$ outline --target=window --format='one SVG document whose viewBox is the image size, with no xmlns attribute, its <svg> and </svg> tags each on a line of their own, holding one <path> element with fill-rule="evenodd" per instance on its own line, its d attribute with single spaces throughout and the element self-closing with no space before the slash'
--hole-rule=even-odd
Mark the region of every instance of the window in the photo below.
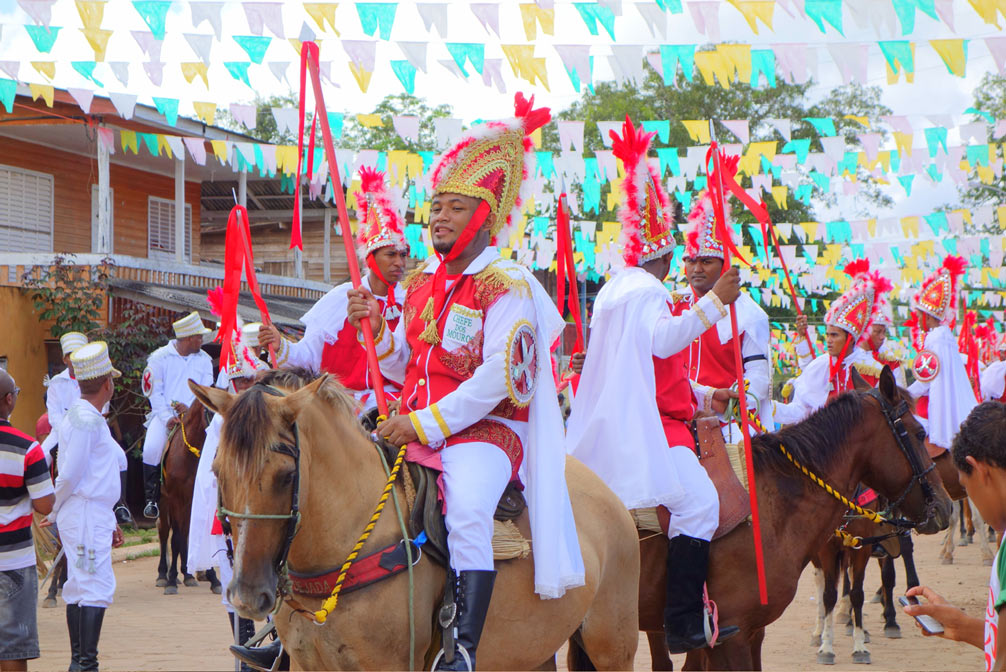
<svg viewBox="0 0 1006 672">
<path fill-rule="evenodd" d="M 175 204 L 173 200 L 164 199 L 150 196 L 148 200 L 148 242 L 149 258 L 175 260 Z M 192 213 L 190 204 L 185 204 L 185 244 L 184 257 L 186 261 L 191 260 L 191 245 Z"/>
<path fill-rule="evenodd" d="M 52 252 L 54 198 L 53 194 L 54 180 L 52 175 L 0 165 L 0 250 L 16 252 Z"/>
<path fill-rule="evenodd" d="M 97 231 L 98 227 L 98 184 L 93 184 L 91 192 L 91 251 L 96 254 L 99 250 Z M 110 239 L 108 253 L 114 252 L 114 188 L 109 188 L 109 218 L 110 222 L 109 235 Z"/>
</svg>

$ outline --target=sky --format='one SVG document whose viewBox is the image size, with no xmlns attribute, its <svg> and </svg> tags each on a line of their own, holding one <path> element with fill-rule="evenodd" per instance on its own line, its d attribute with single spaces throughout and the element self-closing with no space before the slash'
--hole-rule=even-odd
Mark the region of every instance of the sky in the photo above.
<svg viewBox="0 0 1006 672">
<path fill-rule="evenodd" d="M 405 57 L 397 41 L 428 41 L 427 72 L 416 75 L 416 94 L 434 105 L 447 102 L 464 121 L 510 115 L 514 90 L 537 94 L 537 101 L 560 111 L 578 98 L 552 45 L 591 44 L 595 55 L 595 81 L 613 78 L 605 57 L 612 42 L 602 28 L 597 37 L 591 35 L 571 2 L 555 0 L 555 36 L 537 34 L 536 55 L 547 57 L 550 91 L 514 77 L 504 58 L 502 69 L 507 92 L 486 87 L 473 70 L 467 82 L 439 63 L 450 58 L 444 42 L 486 42 L 486 58 L 503 58 L 499 44 L 527 44 L 516 1 L 500 2 L 500 37 L 483 27 L 466 2 L 447 2 L 448 35 L 425 29 L 415 2 L 399 2 L 390 40 L 377 42 L 376 68 L 367 93 L 361 93 L 348 68 L 348 58 L 340 40 L 374 40 L 364 33 L 352 2 L 340 2 L 335 16 L 340 38 L 329 29 L 322 32 L 296 1 L 283 6 L 283 31 L 288 38 L 299 35 L 305 25 L 321 40 L 321 62 L 332 61 L 332 77 L 340 86 L 325 84 L 324 92 L 328 109 L 352 114 L 369 112 L 386 95 L 403 91 L 387 62 Z M 790 16 L 782 5 L 792 8 L 794 0 L 776 6 L 773 31 L 760 25 L 756 36 L 738 11 L 726 2 L 719 4 L 719 38 L 698 31 L 686 0 L 683 14 L 665 14 L 667 36 L 653 33 L 634 2 L 608 2 L 616 8 L 615 31 L 618 45 L 638 44 L 654 49 L 660 44 L 739 42 L 760 46 L 801 41 L 814 46 L 819 59 L 817 83 L 810 95 L 818 99 L 843 81 L 826 47 L 829 42 L 910 39 L 917 42 L 915 82 L 887 85 L 883 57 L 875 44 L 869 48 L 869 83 L 883 87 L 883 102 L 896 114 L 905 114 L 918 130 L 934 115 L 951 115 L 953 124 L 971 120 L 962 116 L 983 73 L 996 70 L 995 62 L 980 39 L 1002 33 L 994 26 L 986 25 L 965 0 L 954 0 L 954 32 L 945 24 L 916 11 L 915 30 L 902 38 L 899 23 L 858 25 L 848 3 L 844 13 L 844 37 L 831 27 L 822 34 L 810 19 Z M 15 0 L 0 0 L 0 63 L 19 61 L 18 80 L 43 84 L 47 80 L 30 65 L 30 60 L 57 60 L 56 86 L 139 94 L 139 102 L 149 104 L 152 95 L 180 98 L 182 115 L 193 116 L 192 101 L 212 101 L 224 109 L 231 103 L 250 103 L 256 95 L 283 94 L 297 87 L 298 67 L 295 50 L 286 40 L 273 39 L 262 64 L 249 68 L 254 90 L 232 78 L 223 65 L 223 61 L 248 61 L 248 56 L 229 36 L 251 34 L 244 9 L 235 1 L 222 3 L 223 41 L 212 41 L 209 91 L 198 78 L 191 85 L 183 79 L 178 63 L 199 60 L 183 34 L 214 34 L 208 21 L 194 27 L 189 2 L 175 1 L 167 17 L 167 35 L 161 47 L 165 78 L 161 87 L 152 86 L 140 63 L 149 60 L 129 31 L 149 30 L 128 0 L 109 0 L 101 27 L 112 30 L 106 61 L 129 61 L 129 87 L 118 81 L 107 64 L 96 65 L 95 75 L 107 87 L 102 90 L 72 69 L 69 61 L 90 60 L 94 55 L 80 31 L 81 21 L 74 0 L 54 0 L 51 26 L 64 26 L 51 55 L 39 54 L 22 26 L 32 21 Z M 958 202 L 956 185 L 946 179 L 935 187 L 916 188 L 908 198 L 900 186 L 888 190 L 896 202 L 893 208 L 873 213 L 880 217 L 925 214 L 944 204 Z M 966 78 L 952 76 L 926 40 L 959 37 L 971 39 Z M 853 198 L 840 196 L 836 208 L 817 208 L 822 219 L 858 218 Z M 270 62 L 291 62 L 285 72 L 288 81 L 279 81 L 268 66 Z M 887 6 L 888 0 L 856 0 L 855 7 Z M 915 147 L 926 151 L 921 131 L 915 136 Z M 959 144 L 956 129 L 951 128 L 949 144 Z"/>
</svg>

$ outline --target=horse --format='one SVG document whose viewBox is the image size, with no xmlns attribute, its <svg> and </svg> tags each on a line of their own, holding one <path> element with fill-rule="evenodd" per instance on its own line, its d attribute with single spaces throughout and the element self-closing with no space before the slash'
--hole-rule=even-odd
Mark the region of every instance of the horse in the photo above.
<svg viewBox="0 0 1006 672">
<path fill-rule="evenodd" d="M 707 583 L 710 595 L 718 604 L 719 623 L 739 626 L 741 632 L 715 647 L 688 652 L 685 669 L 760 669 L 765 627 L 780 617 L 794 597 L 802 570 L 841 522 L 847 506 L 796 467 L 785 452 L 840 493 L 851 493 L 861 481 L 893 501 L 901 501 L 901 514 L 913 520 L 918 531 L 930 535 L 947 528 L 952 503 L 933 471 L 931 459 L 918 438 L 923 430 L 912 415 L 909 395 L 897 387 L 890 370 L 884 367 L 877 388 L 872 389 L 855 373 L 856 389 L 841 395 L 802 422 L 777 431 L 751 438 L 764 553 L 768 604 L 760 604 L 755 573 L 755 551 L 750 524 L 743 524 L 712 543 Z M 657 537 L 641 541 L 641 575 L 648 578 L 639 585 L 640 630 L 646 631 L 654 669 L 673 669 L 663 640 L 662 615 L 665 597 L 666 539 Z"/>
<path fill-rule="evenodd" d="M 184 586 L 197 587 L 199 582 L 187 571 L 187 558 L 189 523 L 199 451 L 204 443 L 210 414 L 198 400 L 194 400 L 170 436 L 162 463 L 163 482 L 161 492 L 160 516 L 158 522 L 160 554 L 156 587 L 164 587 L 164 595 L 178 594 L 178 570 L 180 565 Z M 212 567 L 205 573 L 213 593 L 221 593 L 221 585 Z M 170 569 L 167 561 L 169 541 L 171 554 Z"/>
<path fill-rule="evenodd" d="M 321 628 L 310 614 L 298 613 L 283 594 L 284 571 L 315 575 L 341 566 L 367 523 L 387 478 L 374 440 L 365 433 L 356 417 L 356 402 L 339 383 L 325 375 L 306 385 L 279 371 L 264 379 L 275 387 L 255 386 L 235 397 L 227 392 L 190 383 L 200 401 L 226 418 L 214 466 L 223 509 L 242 513 L 229 517 L 234 543 L 233 579 L 227 588 L 228 599 L 242 617 L 261 620 L 276 607 L 275 625 L 294 666 L 304 669 L 407 669 L 411 657 L 428 668 L 440 644 L 434 616 L 445 588 L 445 570 L 421 553 L 411 581 L 405 572 L 342 596 Z M 498 561 L 496 585 L 478 652 L 478 666 L 487 669 L 531 669 L 555 665 L 555 653 L 574 635 L 596 669 L 631 669 L 638 641 L 636 591 L 639 580 L 639 553 L 634 522 L 618 498 L 597 476 L 574 458 L 566 458 L 566 478 L 585 570 L 585 583 L 556 599 L 540 599 L 535 593 L 532 558 Z M 394 511 L 379 518 L 362 552 L 387 547 L 403 539 Z M 322 599 L 299 595 L 295 598 L 311 613 L 322 605 Z M 406 500 L 401 478 L 396 479 L 392 492 L 395 505 Z M 301 512 L 295 534 L 288 521 L 292 500 Z M 413 609 L 414 649 L 404 644 L 410 639 L 410 605 Z M 516 524 L 527 534 L 526 510 Z M 271 514 L 275 519 L 248 517 Z M 561 436 L 553 449 L 561 451 Z"/>
</svg>

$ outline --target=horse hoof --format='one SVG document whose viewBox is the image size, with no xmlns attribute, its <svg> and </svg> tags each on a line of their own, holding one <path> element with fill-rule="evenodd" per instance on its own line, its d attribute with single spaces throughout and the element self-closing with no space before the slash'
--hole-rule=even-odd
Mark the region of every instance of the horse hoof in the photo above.
<svg viewBox="0 0 1006 672">
<path fill-rule="evenodd" d="M 852 659 L 854 663 L 859 664 L 871 664 L 870 652 L 866 651 L 857 651 L 853 653 Z"/>
<path fill-rule="evenodd" d="M 833 653 L 817 652 L 817 663 L 823 665 L 835 665 L 835 654 Z"/>
<path fill-rule="evenodd" d="M 166 585 L 164 591 L 164 595 L 173 595 L 178 594 L 178 589 L 177 585 Z"/>
<path fill-rule="evenodd" d="M 155 583 L 155 587 L 163 587 L 167 586 L 167 579 L 163 577 L 159 577 L 156 581 Z"/>
<path fill-rule="evenodd" d="M 189 587 L 198 587 L 199 583 L 194 577 L 190 576 L 186 576 L 183 582 L 184 586 Z"/>
<path fill-rule="evenodd" d="M 42 605 L 43 608 L 57 608 L 57 602 L 54 597 L 46 597 L 43 602 Z"/>
<path fill-rule="evenodd" d="M 965 537 L 960 539 L 959 539 L 957 543 L 957 546 L 962 547 L 969 545 L 969 540 Z"/>
<path fill-rule="evenodd" d="M 811 636 L 811 640 L 810 645 L 813 647 L 820 647 L 822 642 L 822 637 L 818 634 Z"/>
<path fill-rule="evenodd" d="M 889 626 L 885 626 L 884 631 L 884 637 L 891 639 L 900 639 L 902 636 L 900 627 L 897 625 L 891 625 Z"/>
<path fill-rule="evenodd" d="M 211 586 L 211 590 L 213 594 L 220 595 L 222 592 L 222 587 L 220 584 L 216 584 Z"/>
</svg>

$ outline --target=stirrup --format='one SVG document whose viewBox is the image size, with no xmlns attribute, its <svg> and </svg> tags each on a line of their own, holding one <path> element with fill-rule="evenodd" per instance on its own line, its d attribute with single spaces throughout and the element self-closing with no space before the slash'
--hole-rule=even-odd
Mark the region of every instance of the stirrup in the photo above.
<svg viewBox="0 0 1006 672">
<path fill-rule="evenodd" d="M 455 646 L 455 655 L 460 654 L 466 664 L 467 672 L 474 672 L 471 661 L 470 655 L 464 647 L 459 644 Z M 446 653 L 444 648 L 441 648 L 434 659 L 431 668 L 431 672 L 436 670 L 441 659 L 445 657 Z"/>
<path fill-rule="evenodd" d="M 740 629 L 735 626 L 728 627 L 726 633 L 721 632 L 718 621 L 718 608 L 715 602 L 709 598 L 707 584 L 703 585 L 703 599 L 704 603 L 703 612 L 703 627 L 708 648 L 713 648 L 730 637 L 738 633 Z"/>
</svg>

